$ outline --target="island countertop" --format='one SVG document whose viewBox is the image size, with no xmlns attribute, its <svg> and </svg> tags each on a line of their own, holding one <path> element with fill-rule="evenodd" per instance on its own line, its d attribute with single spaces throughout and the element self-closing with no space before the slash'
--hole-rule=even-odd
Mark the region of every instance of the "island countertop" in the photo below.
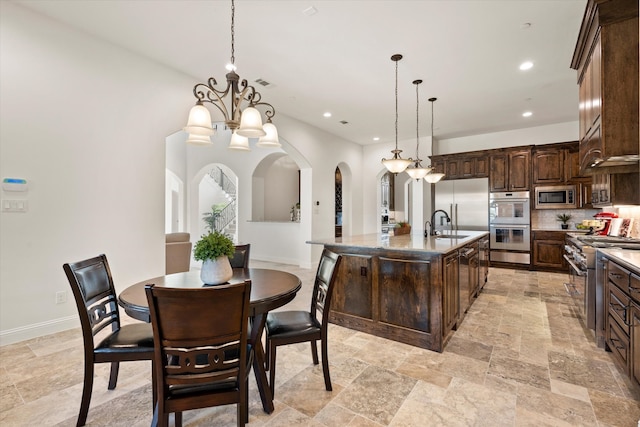
<svg viewBox="0 0 640 427">
<path fill-rule="evenodd" d="M 421 234 L 408 234 L 396 236 L 389 236 L 388 234 L 376 233 L 341 237 L 330 239 L 309 240 L 305 243 L 316 244 L 335 246 L 368 248 L 373 249 L 383 249 L 412 252 L 429 252 L 441 254 L 448 253 L 484 236 L 488 235 L 487 231 L 458 230 L 446 234 L 457 237 L 425 236 Z"/>
</svg>

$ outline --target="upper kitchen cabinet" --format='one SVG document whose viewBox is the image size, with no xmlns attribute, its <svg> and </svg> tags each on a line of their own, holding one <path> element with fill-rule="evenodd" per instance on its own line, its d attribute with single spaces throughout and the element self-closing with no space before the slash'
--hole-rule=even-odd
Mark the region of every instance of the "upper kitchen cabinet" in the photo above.
<svg viewBox="0 0 640 427">
<path fill-rule="evenodd" d="M 561 184 L 566 181 L 565 166 L 565 150 L 557 147 L 545 148 L 542 149 L 534 148 L 532 155 L 533 167 L 533 180 L 534 184 Z"/>
<path fill-rule="evenodd" d="M 432 156 L 431 163 L 436 172 L 445 174 L 444 180 L 460 179 L 479 178 L 488 177 L 488 157 L 486 153 L 478 152 L 472 152 L 468 153 L 462 153 L 450 155 L 446 155 Z"/>
<path fill-rule="evenodd" d="M 638 2 L 634 0 L 588 0 L 571 65 L 578 72 L 579 98 L 580 170 L 582 174 L 638 172 L 639 136 L 638 118 L 639 110 L 638 95 L 639 91 L 638 42 Z"/>
<path fill-rule="evenodd" d="M 498 151 L 493 153 L 490 158 L 490 172 L 489 177 L 490 191 L 494 192 L 509 191 L 530 191 L 530 172 L 531 152 L 531 148 Z"/>
</svg>

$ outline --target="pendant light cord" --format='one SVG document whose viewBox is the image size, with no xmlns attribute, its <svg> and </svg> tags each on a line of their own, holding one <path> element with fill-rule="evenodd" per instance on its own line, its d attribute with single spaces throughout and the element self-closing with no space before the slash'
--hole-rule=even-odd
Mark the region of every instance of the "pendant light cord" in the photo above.
<svg viewBox="0 0 640 427">
<path fill-rule="evenodd" d="M 397 151 L 398 147 L 398 62 L 396 59 L 395 64 L 395 148 Z"/>
<path fill-rule="evenodd" d="M 420 160 L 419 159 L 419 103 L 418 88 L 420 83 L 416 83 L 417 81 L 415 83 L 414 81 L 416 88 L 416 161 Z"/>
<path fill-rule="evenodd" d="M 231 1 L 232 4 L 231 11 L 231 64 L 235 66 L 235 46 L 234 48 L 235 42 L 235 4 L 234 0 Z"/>
</svg>

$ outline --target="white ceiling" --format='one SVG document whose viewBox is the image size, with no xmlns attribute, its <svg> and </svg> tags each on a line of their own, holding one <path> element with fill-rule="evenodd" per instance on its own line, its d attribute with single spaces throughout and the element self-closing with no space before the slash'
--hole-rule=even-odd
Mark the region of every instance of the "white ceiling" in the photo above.
<svg viewBox="0 0 640 427">
<path fill-rule="evenodd" d="M 395 65 L 389 58 L 397 52 L 405 56 L 399 63 L 399 140 L 413 139 L 416 133 L 416 101 L 414 79 L 423 79 L 420 89 L 420 136 L 429 136 L 431 123 L 428 97 L 435 97 L 435 137 L 440 139 L 578 120 L 578 97 L 575 71 L 569 67 L 587 0 L 396 0 L 380 1 L 348 0 L 236 0 L 235 56 L 238 75 L 251 83 L 260 77 L 273 85 L 258 90 L 276 108 L 275 125 L 280 112 L 360 144 L 371 144 L 375 135 L 383 142 L 394 141 L 394 109 Z M 230 0 L 57 0 L 53 1 L 25 0 L 17 3 L 192 76 L 196 84 L 211 76 L 224 83 L 225 66 L 230 58 Z M 526 59 L 535 63 L 531 71 L 523 72 L 517 68 Z M 318 12 L 308 16 L 303 12 L 312 5 Z M 526 119 L 520 115 L 527 109 L 534 115 Z M 323 118 L 324 111 L 332 111 L 332 118 Z M 189 87 L 184 96 L 194 99 Z"/>
</svg>

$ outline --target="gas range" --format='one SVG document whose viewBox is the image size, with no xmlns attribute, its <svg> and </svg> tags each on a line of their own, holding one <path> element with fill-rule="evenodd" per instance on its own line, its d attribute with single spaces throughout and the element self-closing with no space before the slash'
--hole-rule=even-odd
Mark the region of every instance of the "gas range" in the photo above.
<svg viewBox="0 0 640 427">
<path fill-rule="evenodd" d="M 595 255 L 596 249 L 609 248 L 614 248 L 634 250 L 640 250 L 640 239 L 595 235 L 584 235 L 568 234 L 565 247 L 565 255 L 576 264 L 583 272 L 587 269 L 594 269 L 596 261 Z"/>
</svg>

